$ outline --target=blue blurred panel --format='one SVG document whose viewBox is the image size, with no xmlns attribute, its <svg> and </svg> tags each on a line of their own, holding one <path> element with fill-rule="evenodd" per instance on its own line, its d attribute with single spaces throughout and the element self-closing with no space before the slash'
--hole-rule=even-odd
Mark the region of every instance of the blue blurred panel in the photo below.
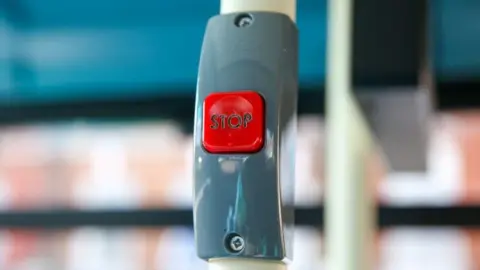
<svg viewBox="0 0 480 270">
<path fill-rule="evenodd" d="M 131 94 L 132 89 L 141 89 L 142 93 L 133 93 L 136 95 L 149 94 L 160 89 L 182 89 L 193 92 L 196 82 L 197 68 L 203 35 L 208 18 L 218 13 L 219 1 L 198 1 L 194 0 L 160 1 L 156 0 L 137 2 L 130 0 L 73 1 L 47 0 L 24 0 L 24 6 L 28 8 L 30 26 L 23 30 L 27 58 L 35 74 L 34 79 L 21 84 L 30 90 L 13 93 L 19 98 L 38 101 L 43 99 L 90 98 Z M 310 0 L 299 1 L 300 57 L 301 83 L 305 85 L 321 85 L 324 75 L 326 33 L 325 12 L 326 1 Z"/>
<path fill-rule="evenodd" d="M 194 85 L 202 35 L 193 25 L 182 25 L 178 25 L 143 28 L 114 30 L 116 29 L 105 29 L 101 31 L 87 30 L 80 32 L 37 33 L 37 36 L 30 39 L 29 46 L 37 75 L 36 82 L 40 89 L 55 88 L 59 86 L 71 88 L 79 87 L 87 91 L 91 88 L 101 89 L 110 87 L 135 88 L 163 85 L 171 86 L 180 85 Z"/>
<path fill-rule="evenodd" d="M 57 99 L 109 97 L 114 96 L 145 95 L 171 89 L 193 91 L 196 82 L 197 66 L 205 26 L 208 18 L 218 13 L 220 0 L 199 1 L 195 0 L 144 0 L 140 2 L 132 0 L 90 0 L 76 1 L 54 0 L 20 0 L 15 7 L 16 21 L 11 22 L 23 42 L 15 47 L 16 54 L 23 56 L 20 72 L 14 72 L 23 90 L 17 89 L 10 94 L 15 98 L 36 101 Z M 442 79 L 480 75 L 480 18 L 480 1 L 466 0 L 436 0 L 432 2 L 435 68 L 438 76 Z M 326 22 L 326 0 L 298 0 L 298 26 L 300 30 L 300 79 L 302 86 L 318 86 L 323 84 L 325 73 Z M 6 70 L 10 64 L 0 58 L 0 68 Z M 2 72 L 2 86 L 6 81 L 6 72 Z M 133 88 L 139 92 L 132 93 Z"/>
<path fill-rule="evenodd" d="M 177 0 L 173 1 L 159 0 L 143 0 L 139 2 L 132 0 L 93 0 L 75 1 L 53 0 L 21 0 L 22 5 L 25 9 L 37 29 L 69 29 L 88 28 L 92 29 L 117 27 L 150 26 L 157 24 L 167 25 L 168 24 L 199 22 L 218 13 L 220 5 L 220 0 L 209 0 L 205 1 L 191 0 Z M 307 0 L 307 2 L 316 2 Z"/>
<path fill-rule="evenodd" d="M 0 95 L 4 94 L 10 87 L 10 71 L 9 50 L 9 37 L 10 35 L 7 24 L 5 20 L 3 15 L 0 9 Z"/>
<path fill-rule="evenodd" d="M 480 1 L 470 0 L 436 0 L 432 2 L 433 8 L 433 21 L 435 57 L 435 64 L 437 77 L 447 80 L 452 79 L 458 79 L 476 77 L 480 77 Z"/>
</svg>

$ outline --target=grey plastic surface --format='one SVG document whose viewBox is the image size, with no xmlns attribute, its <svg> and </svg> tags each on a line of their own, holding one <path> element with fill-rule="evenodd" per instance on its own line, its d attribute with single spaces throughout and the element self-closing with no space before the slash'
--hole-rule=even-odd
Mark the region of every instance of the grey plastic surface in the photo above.
<svg viewBox="0 0 480 270">
<path fill-rule="evenodd" d="M 206 29 L 200 62 L 196 101 L 196 110 L 194 136 L 194 177 L 195 181 L 194 200 L 194 223 L 196 247 L 198 256 L 206 260 L 214 258 L 237 257 L 277 260 L 287 260 L 292 257 L 294 176 L 295 159 L 296 116 L 298 89 L 298 41 L 296 25 L 284 14 L 253 12 L 253 23 L 247 27 L 236 27 L 235 21 L 238 14 L 221 15 L 211 18 Z M 203 102 L 207 95 L 214 92 L 228 92 L 236 90 L 254 90 L 261 94 L 265 101 L 265 144 L 260 152 L 248 155 L 228 155 L 207 153 L 201 145 Z M 237 254 L 231 253 L 225 246 L 225 238 L 232 233 L 240 235 L 245 241 L 245 249 Z"/>
<path fill-rule="evenodd" d="M 428 121 L 432 112 L 430 99 L 427 91 L 421 91 L 412 87 L 408 87 L 385 90 L 382 92 L 377 92 L 365 93 L 357 96 L 372 130 L 387 159 L 388 165 L 391 172 L 423 172 L 427 170 L 427 161 L 429 129 Z"/>
</svg>

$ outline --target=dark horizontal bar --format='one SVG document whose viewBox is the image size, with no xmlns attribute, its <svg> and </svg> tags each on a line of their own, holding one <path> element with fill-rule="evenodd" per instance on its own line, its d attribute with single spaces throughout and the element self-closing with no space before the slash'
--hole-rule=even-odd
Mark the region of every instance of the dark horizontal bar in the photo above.
<svg viewBox="0 0 480 270">
<path fill-rule="evenodd" d="M 57 229 L 86 226 L 107 227 L 154 227 L 177 226 L 193 226 L 192 210 L 150 210 L 92 211 L 57 210 L 55 211 L 38 211 L 6 212 L 0 213 L 0 228 L 47 229 Z M 446 207 L 391 207 L 381 206 L 379 210 L 379 217 L 378 224 L 380 228 L 407 226 L 438 226 L 461 227 L 471 227 L 480 228 L 480 206 Z M 295 224 L 301 226 L 315 226 L 319 228 L 323 228 L 323 207 L 318 207 L 296 209 Z"/>
<path fill-rule="evenodd" d="M 474 78 L 467 80 L 448 81 L 440 83 L 437 86 L 436 96 L 438 107 L 443 111 L 455 110 L 462 109 L 480 109 L 480 77 L 478 78 Z"/>
<path fill-rule="evenodd" d="M 435 226 L 462 227 L 467 228 L 471 227 L 480 228 L 480 206 L 453 206 L 451 207 L 380 207 L 379 212 L 379 219 L 378 223 L 381 228 L 401 226 Z"/>
<path fill-rule="evenodd" d="M 90 100 L 48 103 L 32 103 L 28 104 L 14 103 L 0 103 L 0 125 L 43 122 L 99 119 L 114 120 L 118 119 L 143 118 L 167 119 L 179 122 L 188 133 L 193 127 L 193 121 L 195 97 L 192 91 L 177 91 L 184 94 L 159 94 L 154 96 L 123 98 L 104 100 Z M 437 82 L 437 90 L 435 96 L 438 111 L 444 110 L 480 108 L 480 96 L 477 92 L 480 88 L 480 79 L 476 80 L 453 82 Z M 324 114 L 325 102 L 324 90 L 322 86 L 302 88 L 299 95 L 299 114 Z"/>
<path fill-rule="evenodd" d="M 0 213 L 0 227 L 7 228 L 63 228 L 87 226 L 110 227 L 127 227 L 172 226 L 191 226 L 193 221 L 191 210 L 123 210 L 87 211 L 65 210 L 56 210 L 54 211 L 32 211 L 6 212 Z"/>
</svg>

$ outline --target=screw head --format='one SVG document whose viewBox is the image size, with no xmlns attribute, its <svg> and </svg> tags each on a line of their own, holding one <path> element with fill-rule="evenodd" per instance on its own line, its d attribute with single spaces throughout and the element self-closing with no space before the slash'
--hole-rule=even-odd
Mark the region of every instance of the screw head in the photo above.
<svg viewBox="0 0 480 270">
<path fill-rule="evenodd" d="M 235 252 L 239 252 L 243 250 L 245 246 L 245 242 L 244 240 L 241 236 L 235 235 L 237 236 L 233 236 L 230 240 L 229 246 L 231 250 Z"/>
<path fill-rule="evenodd" d="M 236 18 L 235 23 L 237 27 L 246 27 L 250 26 L 253 22 L 253 17 L 251 15 L 247 14 L 241 14 Z"/>
</svg>

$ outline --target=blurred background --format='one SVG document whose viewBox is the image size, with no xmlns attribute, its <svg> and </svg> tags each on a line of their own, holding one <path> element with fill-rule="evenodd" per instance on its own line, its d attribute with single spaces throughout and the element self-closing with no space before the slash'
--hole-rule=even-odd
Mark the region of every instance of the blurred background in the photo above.
<svg viewBox="0 0 480 270">
<path fill-rule="evenodd" d="M 99 269 L 136 270 L 205 269 L 205 263 L 196 258 L 193 243 L 191 207 L 192 201 L 192 137 L 196 75 L 202 39 L 207 19 L 219 12 L 219 1 L 105 0 L 64 1 L 60 0 L 0 0 L 0 270 L 94 270 Z M 379 270 L 430 269 L 480 269 L 480 110 L 480 99 L 473 94 L 480 86 L 480 2 L 465 0 L 431 0 L 428 5 L 429 39 L 435 90 L 435 113 L 430 120 L 430 143 L 427 173 L 390 173 L 374 161 L 369 177 L 374 181 L 380 211 L 375 255 Z M 298 0 L 298 26 L 300 30 L 300 95 L 296 184 L 297 224 L 294 269 L 323 269 L 322 244 L 322 216 L 324 127 L 323 123 L 327 9 L 326 0 Z"/>
</svg>

